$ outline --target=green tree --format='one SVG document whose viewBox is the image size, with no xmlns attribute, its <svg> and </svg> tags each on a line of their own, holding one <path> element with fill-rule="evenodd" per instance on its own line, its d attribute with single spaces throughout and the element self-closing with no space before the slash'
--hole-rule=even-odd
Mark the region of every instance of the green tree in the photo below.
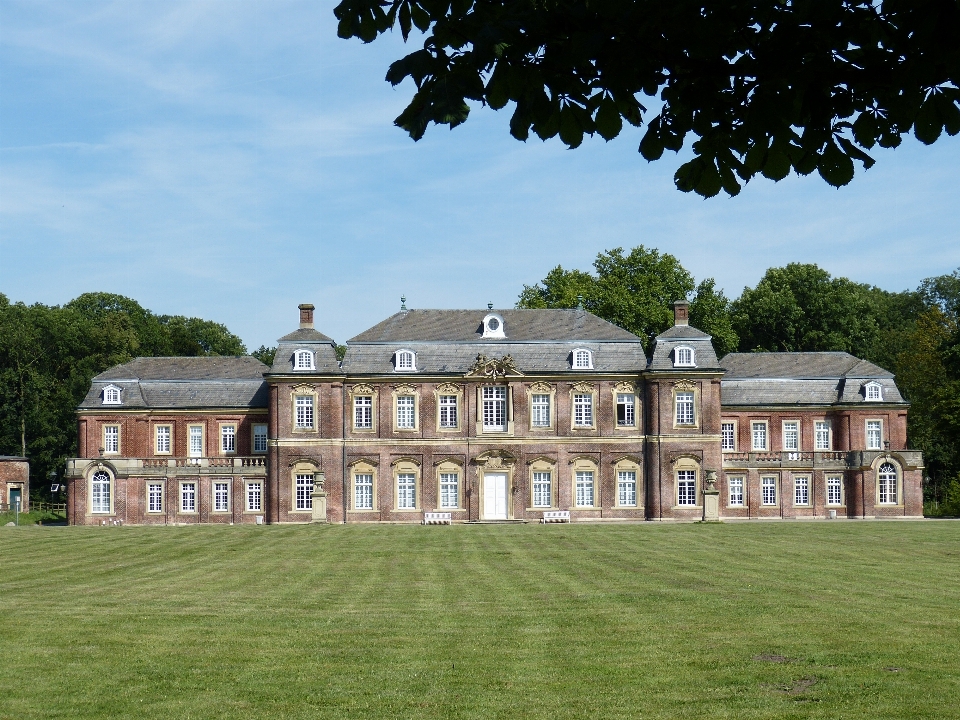
<svg viewBox="0 0 960 720">
<path fill-rule="evenodd" d="M 276 346 L 269 347 L 262 345 L 256 350 L 250 353 L 251 355 L 269 367 L 273 364 L 277 350 Z"/>
<path fill-rule="evenodd" d="M 724 294 L 722 290 L 716 290 L 714 278 L 707 278 L 698 285 L 692 302 L 690 306 L 690 323 L 694 326 L 711 335 L 712 340 L 715 350 L 720 357 L 737 350 L 739 345 L 739 337 L 733 328 L 730 310 L 731 302 Z"/>
<path fill-rule="evenodd" d="M 609 141 L 620 133 L 624 123 L 647 127 L 638 150 L 648 160 L 660 159 L 664 151 L 692 147 L 694 158 L 680 166 L 674 178 L 678 189 L 712 197 L 722 190 L 733 196 L 756 174 L 779 181 L 792 171 L 805 176 L 815 170 L 831 185 L 841 186 L 853 179 L 856 161 L 868 169 L 875 161 L 866 153 L 874 147 L 896 147 L 911 130 L 926 145 L 960 130 L 960 5 L 954 0 L 837 0 L 833 2 L 713 2 L 630 0 L 342 0 L 335 10 L 339 36 L 368 42 L 397 25 L 406 41 L 414 27 L 425 34 L 423 47 L 392 63 L 385 78 L 395 86 L 410 77 L 417 90 L 395 123 L 418 141 L 430 123 L 457 126 L 467 120 L 471 100 L 498 110 L 513 102 L 510 133 L 524 142 L 532 131 L 543 140 L 557 136 L 571 149 L 596 132 Z M 642 96 L 654 98 L 651 112 L 641 101 Z"/>
</svg>

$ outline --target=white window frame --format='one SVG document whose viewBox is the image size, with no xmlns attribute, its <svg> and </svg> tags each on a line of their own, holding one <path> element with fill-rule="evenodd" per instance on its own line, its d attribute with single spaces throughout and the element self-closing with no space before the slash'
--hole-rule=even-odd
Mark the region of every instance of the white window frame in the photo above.
<svg viewBox="0 0 960 720">
<path fill-rule="evenodd" d="M 488 313 L 484 318 L 482 324 L 483 328 L 482 339 L 505 339 L 505 323 L 503 317 L 497 313 Z"/>
<path fill-rule="evenodd" d="M 154 426 L 154 452 L 158 455 L 168 455 L 172 453 L 173 439 L 173 429 L 171 424 L 158 424 Z"/>
<path fill-rule="evenodd" d="M 396 351 L 394 360 L 395 364 L 394 371 L 400 373 L 404 373 L 417 372 L 416 359 L 416 353 L 408 349 L 401 349 Z"/>
<path fill-rule="evenodd" d="M 445 471 L 440 473 L 440 490 L 439 497 L 440 501 L 439 506 L 440 509 L 459 509 L 459 500 L 460 474 L 456 472 Z"/>
<path fill-rule="evenodd" d="M 314 430 L 316 421 L 315 404 L 315 396 L 311 394 L 296 394 L 294 397 L 294 430 Z"/>
<path fill-rule="evenodd" d="M 864 385 L 864 397 L 865 401 L 876 402 L 882 402 L 883 400 L 882 385 L 877 382 L 869 382 Z"/>
<path fill-rule="evenodd" d="M 843 491 L 843 477 L 840 475 L 830 475 L 826 477 L 826 488 L 827 492 L 826 503 L 827 506 L 841 506 L 844 504 Z"/>
<path fill-rule="evenodd" d="M 827 420 L 820 420 L 814 422 L 815 432 L 815 443 L 814 448 L 818 451 L 831 451 L 833 443 L 832 440 L 832 424 Z"/>
<path fill-rule="evenodd" d="M 373 399 L 372 395 L 358 395 L 353 397 L 354 417 L 354 430 L 369 430 L 373 428 Z"/>
<path fill-rule="evenodd" d="M 800 420 L 784 420 L 782 423 L 782 445 L 784 451 L 798 452 L 801 446 L 800 431 Z M 793 443 L 789 442 L 792 436 Z M 791 425 L 793 429 L 788 429 Z"/>
<path fill-rule="evenodd" d="M 416 473 L 412 472 L 398 472 L 396 482 L 397 502 L 396 506 L 398 510 L 416 510 L 418 506 L 417 477 Z"/>
<path fill-rule="evenodd" d="M 616 423 L 617 427 L 636 427 L 636 393 L 617 392 L 615 397 L 616 403 L 615 409 L 616 413 Z M 623 422 L 621 422 L 621 415 L 623 416 Z M 621 413 L 621 407 L 623 408 L 623 412 Z"/>
<path fill-rule="evenodd" d="M 438 397 L 438 422 L 441 429 L 451 430 L 459 428 L 459 396 L 455 394 L 440 394 Z"/>
<path fill-rule="evenodd" d="M 778 487 L 777 489 L 778 479 L 776 476 L 763 476 L 761 479 L 761 505 L 770 507 L 777 505 L 778 495 Z"/>
<path fill-rule="evenodd" d="M 180 494 L 179 501 L 179 512 L 182 514 L 193 514 L 197 513 L 198 487 L 197 481 L 181 481 L 179 485 Z"/>
<path fill-rule="evenodd" d="M 594 428 L 594 411 L 593 407 L 594 401 L 594 396 L 592 392 L 574 392 L 573 397 L 573 428 Z"/>
<path fill-rule="evenodd" d="M 728 486 L 728 507 L 743 507 L 745 504 L 745 496 L 744 492 L 745 484 L 745 478 L 742 476 L 734 476 L 728 478 L 727 482 Z"/>
<path fill-rule="evenodd" d="M 103 426 L 103 444 L 104 454 L 115 455 L 120 454 L 120 424 L 108 424 Z"/>
<path fill-rule="evenodd" d="M 121 405 L 122 403 L 121 396 L 122 388 L 114 385 L 108 385 L 103 388 L 102 399 L 102 405 Z"/>
<path fill-rule="evenodd" d="M 230 508 L 230 481 L 218 480 L 213 481 L 213 511 L 218 513 L 229 512 Z"/>
<path fill-rule="evenodd" d="M 248 481 L 245 485 L 245 512 L 262 512 L 263 504 L 263 483 L 260 481 Z"/>
<path fill-rule="evenodd" d="M 252 443 L 251 445 L 253 454 L 262 454 L 267 452 L 268 444 L 268 424 L 264 423 L 256 423 L 252 425 Z"/>
<path fill-rule="evenodd" d="M 736 451 L 736 430 L 737 426 L 736 422 L 721 422 L 721 451 Z M 729 433 L 727 432 L 727 428 L 729 428 Z"/>
<path fill-rule="evenodd" d="M 532 475 L 532 507 L 539 508 L 550 508 L 553 504 L 553 473 L 549 470 L 535 470 Z"/>
<path fill-rule="evenodd" d="M 768 421 L 754 421 L 751 421 L 751 451 L 756 452 L 767 452 L 769 448 L 769 426 Z"/>
<path fill-rule="evenodd" d="M 416 395 L 403 394 L 395 396 L 395 416 L 396 428 L 399 430 L 416 430 L 417 426 L 417 410 Z"/>
<path fill-rule="evenodd" d="M 882 419 L 867 419 L 865 422 L 865 444 L 867 450 L 883 450 L 883 423 Z M 873 436 L 877 439 L 873 442 Z M 874 426 L 875 430 L 870 426 Z"/>
<path fill-rule="evenodd" d="M 188 457 L 196 458 L 203 457 L 205 453 L 205 425 L 192 424 L 188 426 Z"/>
<path fill-rule="evenodd" d="M 593 364 L 593 355 L 591 350 L 584 348 L 575 348 L 572 353 L 572 369 L 577 370 L 590 370 L 594 369 Z"/>
<path fill-rule="evenodd" d="M 692 347 L 682 345 L 674 348 L 674 367 L 696 367 L 695 360 L 695 352 Z"/>
<path fill-rule="evenodd" d="M 675 394 L 675 425 L 680 426 L 691 427 L 696 426 L 696 412 L 695 408 L 696 400 L 696 393 L 693 391 L 677 391 Z"/>
<path fill-rule="evenodd" d="M 220 450 L 222 455 L 232 455 L 237 453 L 237 423 L 224 423 L 220 425 Z"/>
<path fill-rule="evenodd" d="M 683 507 L 697 507 L 697 471 L 690 469 L 682 469 L 676 471 L 677 493 L 677 505 Z"/>
<path fill-rule="evenodd" d="M 811 480 L 809 476 L 799 476 L 794 478 L 794 506 L 806 507 L 810 505 L 810 488 Z"/>
<path fill-rule="evenodd" d="M 315 352 L 305 349 L 297 349 L 294 354 L 294 370 L 315 370 Z"/>
<path fill-rule="evenodd" d="M 294 511 L 302 512 L 307 511 L 312 511 L 312 494 L 314 487 L 314 477 L 313 473 L 305 473 L 299 472 L 294 474 Z"/>
<path fill-rule="evenodd" d="M 547 393 L 531 393 L 531 426 L 535 428 L 548 428 L 552 426 L 551 419 L 552 414 L 551 401 L 551 394 Z"/>
<path fill-rule="evenodd" d="M 163 484 L 151 482 L 147 484 L 147 514 L 158 514 L 163 512 Z"/>
<path fill-rule="evenodd" d="M 637 507 L 637 471 L 634 469 L 617 469 L 617 475 L 618 507 Z"/>
<path fill-rule="evenodd" d="M 507 386 L 499 385 L 489 385 L 482 388 L 482 427 L 484 432 L 506 432 L 508 428 L 508 408 L 509 392 Z M 498 420 L 503 421 L 498 424 Z"/>
<path fill-rule="evenodd" d="M 877 468 L 877 502 L 881 505 L 899 505 L 899 477 L 900 473 L 897 467 L 893 463 L 885 462 Z M 889 471 L 884 469 L 889 467 Z"/>
<path fill-rule="evenodd" d="M 375 501 L 374 484 L 374 474 L 371 472 L 358 472 L 353 473 L 354 493 L 354 510 L 373 510 Z"/>
<path fill-rule="evenodd" d="M 91 514 L 101 514 L 108 515 L 112 513 L 113 507 L 113 478 L 107 471 L 99 470 L 91 475 Z"/>
<path fill-rule="evenodd" d="M 592 470 L 575 470 L 575 507 L 595 507 L 596 495 L 596 473 Z"/>
</svg>

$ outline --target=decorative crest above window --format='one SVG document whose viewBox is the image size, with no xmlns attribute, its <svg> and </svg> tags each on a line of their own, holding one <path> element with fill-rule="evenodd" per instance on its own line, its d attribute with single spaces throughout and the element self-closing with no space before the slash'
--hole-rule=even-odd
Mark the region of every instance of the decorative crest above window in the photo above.
<svg viewBox="0 0 960 720">
<path fill-rule="evenodd" d="M 479 354 L 471 367 L 465 375 L 467 377 L 482 377 L 495 380 L 499 377 L 514 376 L 522 376 L 523 374 L 517 367 L 511 355 L 506 355 L 499 359 L 488 359 L 484 354 Z"/>
</svg>

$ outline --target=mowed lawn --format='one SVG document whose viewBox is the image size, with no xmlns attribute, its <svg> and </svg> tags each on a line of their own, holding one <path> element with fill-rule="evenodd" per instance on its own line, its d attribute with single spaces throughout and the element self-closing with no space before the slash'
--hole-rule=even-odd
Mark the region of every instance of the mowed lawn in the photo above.
<svg viewBox="0 0 960 720">
<path fill-rule="evenodd" d="M 960 718 L 960 522 L 823 522 L 712 525 L 418 526 L 268 526 L 132 528 L 0 528 L 0 718 L 491 718 Z"/>
</svg>

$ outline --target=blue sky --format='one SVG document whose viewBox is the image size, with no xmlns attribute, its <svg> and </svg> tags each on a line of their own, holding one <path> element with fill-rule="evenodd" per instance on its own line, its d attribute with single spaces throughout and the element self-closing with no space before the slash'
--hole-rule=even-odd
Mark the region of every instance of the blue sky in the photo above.
<svg viewBox="0 0 960 720">
<path fill-rule="evenodd" d="M 398 35 L 367 44 L 337 39 L 332 2 L 237 1 L 147 2 L 1 2 L 0 7 L 0 290 L 12 300 L 61 304 L 88 290 L 126 294 L 157 313 L 194 315 L 224 323 L 254 349 L 296 327 L 298 302 L 316 303 L 318 327 L 341 342 L 398 310 L 402 293 L 412 308 L 512 307 L 523 285 L 538 282 L 554 265 L 588 270 L 598 251 L 641 244 L 674 254 L 697 279 L 713 276 L 731 298 L 759 280 L 766 268 L 795 261 L 817 263 L 832 273 L 893 290 L 913 288 L 924 278 L 960 267 L 960 138 L 945 138 L 929 148 L 910 138 L 897 151 L 877 151 L 878 165 L 838 191 L 816 177 L 752 181 L 737 198 L 704 199 L 673 189 L 674 156 L 649 165 L 636 151 L 641 131 L 630 128 L 609 144 L 596 137 L 570 152 L 558 141 L 518 143 L 507 134 L 509 112 L 476 108 L 466 124 L 452 131 L 435 127 L 417 144 L 391 124 L 412 93 L 409 85 L 394 89 L 383 80 L 388 64 L 406 50 Z"/>
</svg>

